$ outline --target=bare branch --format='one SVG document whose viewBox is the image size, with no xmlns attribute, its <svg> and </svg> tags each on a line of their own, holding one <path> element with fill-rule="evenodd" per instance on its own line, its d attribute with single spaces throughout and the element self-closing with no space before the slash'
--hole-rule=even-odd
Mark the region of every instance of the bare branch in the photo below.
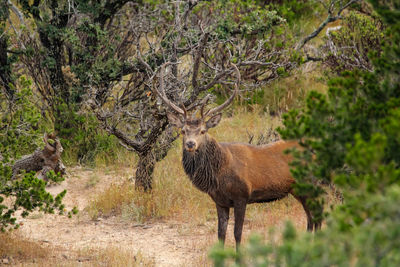
<svg viewBox="0 0 400 267">
<path fill-rule="evenodd" d="M 233 71 L 229 69 L 225 69 L 227 70 L 222 71 L 216 75 L 215 76 L 212 80 L 212 81 L 207 84 L 206 85 L 199 88 L 197 92 L 197 95 L 195 94 L 196 92 L 193 92 L 191 96 L 189 101 L 192 102 L 197 98 L 198 94 L 198 93 L 206 91 L 213 87 L 215 85 L 219 83 L 220 83 L 221 79 L 227 75 L 228 74 L 232 72 Z M 185 104 L 186 106 L 186 103 Z"/>
<path fill-rule="evenodd" d="M 123 146 L 123 147 L 129 151 L 134 152 L 136 152 L 134 149 L 128 146 L 123 142 L 120 140 L 119 139 L 119 144 Z"/>
<path fill-rule="evenodd" d="M 281 65 L 271 62 L 252 61 L 244 61 L 240 63 L 240 66 L 248 66 L 253 65 L 264 66 L 268 66 L 277 67 L 281 66 Z"/>
<path fill-rule="evenodd" d="M 15 13 L 20 21 L 21 24 L 25 25 L 25 22 L 24 17 L 21 11 L 13 4 L 11 0 L 8 0 L 8 4 L 13 12 Z"/>
<path fill-rule="evenodd" d="M 196 53 L 194 57 L 193 70 L 192 80 L 193 92 L 194 90 L 193 95 L 198 95 L 198 76 L 200 64 L 200 61 L 202 56 L 203 50 L 206 44 L 207 44 L 207 40 L 209 35 L 208 33 L 205 33 L 200 41 L 200 43 L 196 51 Z"/>
<path fill-rule="evenodd" d="M 165 66 L 169 65 L 170 63 L 171 62 L 167 62 L 162 65 L 160 69 L 160 91 L 154 87 L 154 89 L 157 94 L 164 102 L 164 103 L 176 112 L 182 115 L 185 115 L 186 113 L 185 111 L 177 106 L 171 101 L 168 99 L 165 93 L 164 88 L 164 78 Z"/>
<path fill-rule="evenodd" d="M 337 0 L 332 0 L 330 5 L 328 9 L 328 14 L 327 18 L 323 21 L 315 31 L 310 34 L 300 41 L 298 45 L 296 46 L 296 50 L 298 51 L 303 48 L 305 44 L 314 38 L 325 28 L 327 24 L 335 21 L 342 18 L 341 13 L 348 7 L 354 3 L 362 1 L 360 0 L 352 0 L 348 2 L 343 6 L 342 6 L 334 17 L 332 14 L 332 10 Z"/>
<path fill-rule="evenodd" d="M 239 83 L 240 85 L 241 77 L 240 72 L 238 68 L 235 64 L 231 63 L 235 71 L 237 76 L 237 80 L 234 87 L 235 87 L 234 91 L 231 95 L 224 103 L 219 106 L 208 111 L 204 114 L 204 118 L 206 116 L 210 116 L 217 113 L 221 111 L 226 107 L 231 104 L 231 103 L 235 97 L 238 91 Z"/>
<path fill-rule="evenodd" d="M 143 144 L 134 140 L 130 138 L 124 133 L 115 127 L 111 126 L 107 123 L 107 118 L 97 111 L 98 112 L 95 112 L 97 118 L 102 124 L 104 129 L 110 134 L 114 135 L 121 141 L 136 151 L 141 151 L 141 148 Z"/>
<path fill-rule="evenodd" d="M 147 62 L 145 62 L 140 51 L 140 47 L 138 45 L 137 56 L 141 64 L 143 64 L 149 72 L 153 75 L 154 75 L 154 71 L 153 70 Z"/>
</svg>

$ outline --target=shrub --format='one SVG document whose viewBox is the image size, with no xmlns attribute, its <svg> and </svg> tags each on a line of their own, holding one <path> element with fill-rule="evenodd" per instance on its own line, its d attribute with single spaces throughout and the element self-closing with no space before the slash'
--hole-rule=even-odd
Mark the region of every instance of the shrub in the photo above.
<svg viewBox="0 0 400 267">
<path fill-rule="evenodd" d="M 9 102 L 4 99 L 0 99 L 0 106 L 3 110 L 0 114 L 3 127 L 0 128 L 0 230 L 4 230 L 11 227 L 17 228 L 20 225 L 16 223 L 15 213 L 19 210 L 22 210 L 22 216 L 26 217 L 31 211 L 38 210 L 48 213 L 53 213 L 57 210 L 61 213 L 65 212 L 62 200 L 66 193 L 66 190 L 54 197 L 46 191 L 46 182 L 35 177 L 34 173 L 26 173 L 21 180 L 11 180 L 11 168 L 13 161 L 20 157 L 22 154 L 32 152 L 39 142 L 38 137 L 42 135 L 42 130 L 38 125 L 41 118 L 40 112 L 32 102 L 32 97 L 31 82 L 23 77 L 21 77 L 20 82 L 21 89 L 16 89 L 16 93 L 15 102 Z M 49 178 L 55 181 L 60 181 L 60 177 L 56 175 L 50 175 Z M 71 213 L 76 213 L 76 209 L 72 209 Z"/>
<path fill-rule="evenodd" d="M 339 73 L 345 70 L 353 70 L 358 69 L 372 71 L 373 67 L 372 63 L 368 56 L 370 52 L 379 55 L 381 52 L 381 43 L 384 38 L 384 26 L 379 18 L 375 18 L 358 12 L 352 11 L 343 19 L 340 29 L 331 31 L 325 36 L 325 45 L 323 49 L 326 54 L 324 62 L 328 67 L 338 73 Z"/>
<path fill-rule="evenodd" d="M 252 239 L 243 252 L 238 254 L 215 248 L 211 255 L 216 265 L 221 266 L 229 259 L 236 259 L 239 265 L 274 266 L 396 266 L 400 265 L 399 246 L 399 232 L 400 216 L 398 205 L 400 198 L 400 110 L 400 85 L 399 81 L 400 33 L 399 7 L 379 1 L 370 1 L 385 23 L 387 28 L 385 34 L 392 38 L 385 41 L 382 52 L 372 57 L 375 72 L 345 72 L 341 76 L 330 81 L 328 95 L 311 92 L 307 99 L 307 104 L 304 109 L 290 112 L 284 118 L 284 128 L 279 129 L 284 138 L 298 139 L 304 150 L 293 152 L 295 159 L 292 172 L 297 181 L 295 188 L 299 193 L 313 197 L 314 210 L 318 216 L 314 219 L 321 220 L 323 216 L 321 212 L 324 190 L 321 184 L 332 182 L 342 190 L 344 197 L 344 202 L 327 215 L 327 227 L 314 235 L 306 233 L 299 236 L 289 224 L 286 228 L 281 245 L 270 242 L 265 245 L 257 239 Z"/>
</svg>

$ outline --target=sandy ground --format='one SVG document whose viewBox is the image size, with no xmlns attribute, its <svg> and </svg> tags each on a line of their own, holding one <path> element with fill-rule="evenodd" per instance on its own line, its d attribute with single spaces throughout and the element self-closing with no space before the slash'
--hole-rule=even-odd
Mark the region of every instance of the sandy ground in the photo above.
<svg viewBox="0 0 400 267">
<path fill-rule="evenodd" d="M 124 170 L 127 172 L 121 175 L 121 169 L 117 172 L 100 172 L 93 170 L 77 167 L 70 169 L 67 179 L 63 183 L 47 188 L 51 193 L 56 194 L 67 188 L 68 193 L 64 199 L 67 209 L 77 206 L 79 213 L 70 219 L 62 216 L 35 213 L 26 218 L 20 220 L 24 223 L 19 231 L 25 237 L 52 249 L 57 260 L 62 267 L 65 261 L 67 266 L 79 266 L 78 263 L 86 262 L 88 266 L 95 266 L 99 264 L 92 258 L 83 256 L 78 252 L 91 250 L 100 251 L 112 247 L 142 255 L 153 262 L 155 266 L 209 266 L 211 263 L 207 256 L 210 246 L 216 242 L 217 238 L 216 230 L 217 228 L 216 221 L 211 221 L 199 226 L 184 222 L 159 221 L 152 223 L 139 224 L 125 221 L 115 217 L 92 220 L 84 209 L 95 195 L 103 191 L 112 183 L 122 182 L 121 176 L 127 178 L 132 170 Z M 268 223 L 282 229 L 286 219 L 290 219 L 295 222 L 297 228 L 305 228 L 305 217 L 299 203 L 296 207 L 288 208 L 286 214 L 279 213 L 274 215 L 271 211 L 267 217 Z M 251 231 L 257 231 L 258 226 L 246 218 L 243 233 L 245 240 Z M 227 242 L 229 246 L 233 246 L 233 220 L 231 219 L 228 227 Z M 94 185 L 88 186 L 93 176 L 100 177 Z M 265 230 L 265 225 L 261 225 L 261 229 Z"/>
<path fill-rule="evenodd" d="M 91 198 L 96 194 L 105 189 L 108 185 L 117 181 L 113 174 L 104 175 L 95 186 L 88 188 L 88 180 L 93 175 L 93 171 L 80 168 L 75 168 L 70 171 L 67 179 L 63 183 L 48 188 L 49 193 L 56 194 L 67 188 L 68 193 L 64 199 L 67 209 L 77 206 L 79 210 L 79 214 L 69 219 L 64 216 L 60 216 L 49 214 L 32 214 L 28 218 L 19 220 L 24 223 L 19 231 L 25 236 L 44 245 L 57 248 L 59 256 L 67 260 L 75 259 L 80 262 L 90 260 L 77 257 L 75 252 L 81 250 L 115 247 L 141 254 L 154 260 L 156 266 L 190 266 L 194 259 L 207 258 L 207 250 L 202 246 L 198 248 L 198 239 L 203 237 L 204 242 L 210 241 L 210 233 L 207 226 L 197 227 L 188 231 L 182 230 L 186 227 L 182 223 L 162 222 L 141 224 L 124 222 L 114 217 L 103 219 L 92 220 L 84 210 Z"/>
</svg>

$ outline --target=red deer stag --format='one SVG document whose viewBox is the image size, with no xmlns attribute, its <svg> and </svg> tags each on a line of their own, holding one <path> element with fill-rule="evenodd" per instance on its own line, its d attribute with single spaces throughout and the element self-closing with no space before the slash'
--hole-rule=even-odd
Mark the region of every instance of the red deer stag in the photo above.
<svg viewBox="0 0 400 267">
<path fill-rule="evenodd" d="M 298 145 L 296 142 L 288 142 L 280 141 L 263 146 L 256 146 L 239 143 L 219 143 L 207 133 L 208 129 L 215 127 L 221 120 L 221 111 L 231 103 L 237 93 L 240 80 L 240 71 L 234 66 L 237 76 L 234 93 L 223 104 L 204 113 L 204 108 L 207 101 L 202 102 L 200 118 L 189 117 L 184 106 L 180 108 L 166 97 L 163 87 L 163 68 L 161 68 L 160 91 L 155 90 L 165 104 L 180 115 L 167 112 L 169 122 L 180 129 L 183 137 L 183 155 L 182 162 L 184 170 L 195 187 L 208 194 L 216 204 L 218 219 L 218 239 L 224 243 L 225 240 L 230 208 L 233 207 L 235 220 L 234 232 L 237 248 L 240 244 L 246 207 L 247 204 L 269 202 L 284 198 L 290 193 L 301 203 L 307 216 L 307 230 L 320 229 L 320 224 L 313 223 L 311 213 L 306 204 L 306 198 L 295 195 L 292 186 L 295 182 L 288 165 L 291 159 L 289 155 L 284 154 L 284 151 Z"/>
</svg>

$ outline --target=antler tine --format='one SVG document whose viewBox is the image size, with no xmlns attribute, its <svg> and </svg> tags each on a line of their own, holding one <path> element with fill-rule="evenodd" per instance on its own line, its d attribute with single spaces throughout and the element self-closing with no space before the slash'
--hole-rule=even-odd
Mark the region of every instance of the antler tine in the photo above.
<svg viewBox="0 0 400 267">
<path fill-rule="evenodd" d="M 53 152 L 55 151 L 55 149 L 48 141 L 48 139 L 49 137 L 47 133 L 44 133 L 44 135 L 43 140 L 45 144 L 45 148 L 50 151 Z"/>
<path fill-rule="evenodd" d="M 200 115 L 201 113 L 201 118 L 203 119 L 205 114 L 204 113 L 204 109 L 209 101 L 211 97 L 211 95 L 209 94 L 207 94 L 206 97 L 204 97 L 200 104 L 201 104 Z"/>
<path fill-rule="evenodd" d="M 160 77 L 160 88 L 161 92 L 154 87 L 154 89 L 159 97 L 162 99 L 165 104 L 178 113 L 185 116 L 186 118 L 186 112 L 180 108 L 168 99 L 165 93 L 164 88 L 164 78 L 163 80 L 164 70 L 166 65 L 170 64 L 170 62 L 166 62 L 161 66 Z"/>
<path fill-rule="evenodd" d="M 63 151 L 64 150 L 59 139 L 60 138 L 55 138 L 55 147 L 57 151 L 57 153 L 61 154 Z"/>
<path fill-rule="evenodd" d="M 183 103 L 180 104 L 182 111 L 183 109 L 184 114 L 183 114 L 186 119 L 187 115 L 187 110 L 184 105 Z"/>
<path fill-rule="evenodd" d="M 219 106 L 212 109 L 206 112 L 207 113 L 203 115 L 205 116 L 209 116 L 212 115 L 221 111 L 226 107 L 231 104 L 238 91 L 238 87 L 240 83 L 241 79 L 240 71 L 239 70 L 235 64 L 231 63 L 231 64 L 234 68 L 237 75 L 237 80 L 235 84 L 235 88 L 234 91 L 230 97 L 224 103 Z"/>
</svg>

